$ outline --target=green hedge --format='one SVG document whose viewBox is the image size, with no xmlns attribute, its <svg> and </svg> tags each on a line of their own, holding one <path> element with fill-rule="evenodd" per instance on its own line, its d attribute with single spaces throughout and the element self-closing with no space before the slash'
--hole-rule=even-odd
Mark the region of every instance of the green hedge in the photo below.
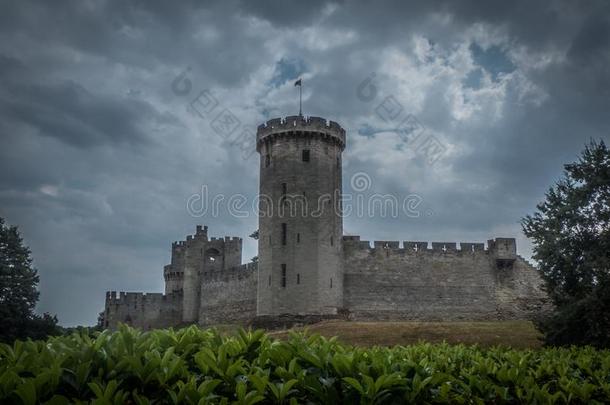
<svg viewBox="0 0 610 405">
<path fill-rule="evenodd" d="M 591 348 L 551 349 L 517 351 L 505 348 L 484 349 L 475 347 L 423 344 L 404 347 L 355 348 L 341 344 L 334 339 L 294 334 L 285 342 L 269 338 L 261 331 L 252 332 L 240 331 L 236 336 L 223 336 L 215 331 L 190 327 L 178 331 L 162 330 L 145 333 L 123 326 L 118 332 L 102 332 L 92 339 L 84 333 L 41 341 L 16 342 L 13 346 L 0 345 L 0 403 L 55 404 L 92 402 L 96 404 L 203 403 L 360 403 L 364 404 L 417 402 L 440 403 L 590 403 L 610 401 L 610 352 Z"/>
</svg>

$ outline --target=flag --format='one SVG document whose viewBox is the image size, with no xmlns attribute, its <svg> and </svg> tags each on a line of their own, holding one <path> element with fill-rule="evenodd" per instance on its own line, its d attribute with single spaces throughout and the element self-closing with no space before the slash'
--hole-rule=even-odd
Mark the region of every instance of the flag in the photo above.
<svg viewBox="0 0 610 405">
<path fill-rule="evenodd" d="M 298 80 L 294 83 L 294 86 L 302 86 L 302 79 L 300 79 Z"/>
</svg>

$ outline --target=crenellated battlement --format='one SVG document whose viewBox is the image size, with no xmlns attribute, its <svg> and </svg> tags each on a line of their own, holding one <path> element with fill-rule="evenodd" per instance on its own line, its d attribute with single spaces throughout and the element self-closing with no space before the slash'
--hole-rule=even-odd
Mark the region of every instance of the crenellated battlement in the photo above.
<svg viewBox="0 0 610 405">
<path fill-rule="evenodd" d="M 337 123 L 333 121 L 329 121 L 321 117 L 289 116 L 285 118 L 276 118 L 268 120 L 266 123 L 259 125 L 257 132 L 257 150 L 260 150 L 260 146 L 265 142 L 271 141 L 276 137 L 288 135 L 304 136 L 307 135 L 319 136 L 337 143 L 343 149 L 345 148 L 346 136 L 345 130 Z"/>
<path fill-rule="evenodd" d="M 226 256 L 230 252 L 234 252 L 239 255 L 239 263 L 241 263 L 241 251 L 243 242 L 242 238 L 236 237 L 231 237 L 227 236 L 225 237 L 213 237 L 209 239 L 206 243 L 205 248 L 209 250 L 210 249 L 215 249 L 219 251 L 224 251 Z"/>
<path fill-rule="evenodd" d="M 400 244 L 400 242 L 396 241 L 374 241 L 373 245 L 375 249 L 398 249 Z"/>
<path fill-rule="evenodd" d="M 242 238 L 238 237 L 232 237 L 227 236 L 223 237 L 212 237 L 211 236 L 210 241 L 229 242 L 241 242 L 242 240 Z"/>
<path fill-rule="evenodd" d="M 191 235 L 187 235 L 185 240 L 179 241 L 174 241 L 172 244 L 172 251 L 179 254 L 185 252 L 183 251 L 196 242 L 205 242 L 217 246 L 225 244 L 238 244 L 242 243 L 242 238 L 233 236 L 213 237 L 208 238 L 208 226 L 197 225 L 195 234 Z"/>
<path fill-rule="evenodd" d="M 475 253 L 480 252 L 496 254 L 496 240 L 501 240 L 503 245 L 507 243 L 511 246 L 514 246 L 514 239 L 505 241 L 506 237 L 488 241 L 490 248 L 486 249 L 484 243 L 466 242 L 459 242 L 459 247 L 457 242 L 433 242 L 411 241 L 387 241 L 389 240 L 373 241 L 372 247 L 370 241 L 364 241 L 360 240 L 360 236 L 344 236 L 343 241 L 346 248 L 374 251 L 379 250 L 392 251 L 404 253 L 416 253 L 420 252 L 435 253 L 449 253 L 453 252 L 460 253 Z M 501 254 L 505 254 L 503 250 Z"/>
<path fill-rule="evenodd" d="M 251 276 L 256 272 L 258 268 L 257 263 L 248 263 L 233 267 L 229 269 L 222 271 L 218 271 L 206 272 L 202 273 L 201 277 L 202 283 L 215 282 L 225 282 Z"/>
<path fill-rule="evenodd" d="M 497 238 L 494 240 L 488 240 L 488 248 L 493 254 L 495 258 L 498 267 L 510 267 L 515 261 L 517 257 L 516 250 L 516 242 L 514 238 Z"/>
<path fill-rule="evenodd" d="M 134 305 L 134 306 L 178 300 L 181 298 L 178 294 L 148 293 L 134 292 L 128 292 L 106 291 L 106 304 L 115 305 Z"/>
<path fill-rule="evenodd" d="M 421 251 L 426 251 L 428 248 L 428 242 L 419 242 L 405 241 L 404 243 L 403 241 L 404 250 L 416 252 Z"/>
<path fill-rule="evenodd" d="M 184 277 L 184 272 L 181 268 L 173 266 L 171 264 L 169 265 L 165 265 L 164 268 L 163 273 L 164 279 L 165 281 L 174 280 L 182 280 Z"/>
<path fill-rule="evenodd" d="M 471 252 L 480 251 L 484 251 L 485 249 L 485 245 L 486 244 L 482 243 L 461 242 L 460 243 L 460 247 L 462 251 L 473 251 Z"/>
</svg>

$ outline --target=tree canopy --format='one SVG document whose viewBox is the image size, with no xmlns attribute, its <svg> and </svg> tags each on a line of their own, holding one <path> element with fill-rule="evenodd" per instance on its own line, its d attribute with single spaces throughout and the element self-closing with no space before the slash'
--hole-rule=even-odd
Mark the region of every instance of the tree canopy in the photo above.
<svg viewBox="0 0 610 405">
<path fill-rule="evenodd" d="M 588 343 L 600 346 L 610 346 L 610 276 L 610 152 L 603 141 L 591 141 L 585 148 L 577 161 L 564 166 L 563 177 L 547 191 L 544 201 L 537 205 L 537 212 L 525 217 L 522 222 L 525 235 L 534 241 L 534 255 L 547 285 L 547 291 L 558 309 L 556 315 L 543 326 L 548 342 L 556 344 Z"/>
<path fill-rule="evenodd" d="M 56 325 L 57 319 L 47 314 L 40 316 L 33 312 L 39 297 L 37 286 L 39 279 L 37 272 L 32 265 L 31 251 L 24 244 L 16 226 L 6 226 L 3 218 L 0 218 L 0 341 L 10 342 L 16 339 L 30 338 L 42 338 L 49 334 L 57 332 Z"/>
</svg>

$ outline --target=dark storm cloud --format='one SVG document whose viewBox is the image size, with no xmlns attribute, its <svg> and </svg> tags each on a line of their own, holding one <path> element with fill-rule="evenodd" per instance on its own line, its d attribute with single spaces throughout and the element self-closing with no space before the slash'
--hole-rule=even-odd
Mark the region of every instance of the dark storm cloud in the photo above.
<svg viewBox="0 0 610 405">
<path fill-rule="evenodd" d="M 149 140 L 143 123 L 177 123 L 171 115 L 164 116 L 158 112 L 149 103 L 137 100 L 120 99 L 92 93 L 79 84 L 69 81 L 50 85 L 29 84 L 20 86 L 9 83 L 6 86 L 7 90 L 0 102 L 0 107 L 11 121 L 36 127 L 42 135 L 55 137 L 67 143 L 81 147 L 87 147 L 108 142 L 140 144 Z"/>
<path fill-rule="evenodd" d="M 14 77 L 14 75 L 21 71 L 26 67 L 18 59 L 4 55 L 0 55 L 0 75 L 5 78 Z"/>
<path fill-rule="evenodd" d="M 527 243 L 519 231 L 518 219 L 531 211 L 566 163 L 574 159 L 588 138 L 607 138 L 610 129 L 607 108 L 610 103 L 610 9 L 606 2 L 530 1 L 422 1 L 254 2 L 237 0 L 212 2 L 114 1 L 13 2 L 3 5 L 0 22 L 0 215 L 21 228 L 41 275 L 41 309 L 57 313 L 63 324 L 91 324 L 103 306 L 104 290 L 161 291 L 161 268 L 169 259 L 169 243 L 193 231 L 196 223 L 206 223 L 214 236 L 232 235 L 245 237 L 244 262 L 256 254 L 256 245 L 246 237 L 257 227 L 256 216 L 243 219 L 228 215 L 193 217 L 186 210 L 186 200 L 206 185 L 211 194 L 254 196 L 257 190 L 257 154 L 246 159 L 235 141 L 211 129 L 211 118 L 186 112 L 189 101 L 206 88 L 224 109 L 236 115 L 244 128 L 253 128 L 267 117 L 297 113 L 299 100 L 292 79 L 303 77 L 303 112 L 335 119 L 349 130 L 344 172 L 345 192 L 350 192 L 350 176 L 363 171 L 372 178 L 371 192 L 422 196 L 421 216 L 414 218 L 345 218 L 345 231 L 372 239 L 481 241 L 494 236 L 518 236 L 520 253 L 529 254 Z M 407 145 L 376 112 L 379 102 L 391 95 L 449 150 L 434 166 Z M 358 85 L 374 72 L 377 95 L 372 102 L 358 97 Z M 174 93 L 170 83 L 186 68 L 192 87 L 187 96 Z"/>
<path fill-rule="evenodd" d="M 325 7 L 338 4 L 343 2 L 319 0 L 304 2 L 288 2 L 280 0 L 276 0 L 261 2 L 254 2 L 245 0 L 240 2 L 239 7 L 245 15 L 252 15 L 268 21 L 276 26 L 283 27 L 291 27 L 308 25 L 317 19 L 323 12 Z"/>
</svg>

